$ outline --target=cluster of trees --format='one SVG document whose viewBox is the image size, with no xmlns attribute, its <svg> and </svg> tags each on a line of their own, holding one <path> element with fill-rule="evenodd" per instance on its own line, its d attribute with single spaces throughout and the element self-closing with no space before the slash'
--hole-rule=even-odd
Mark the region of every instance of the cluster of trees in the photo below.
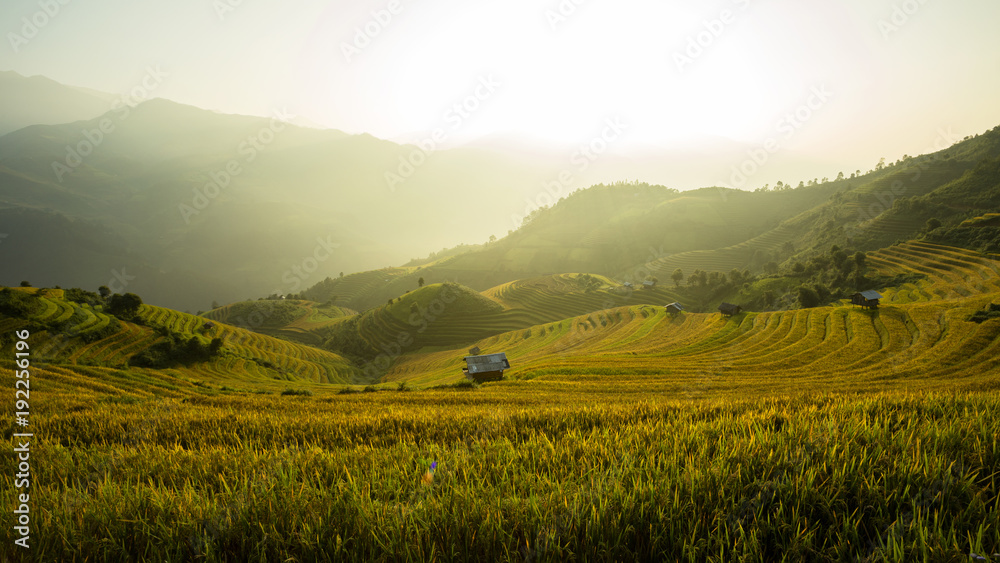
<svg viewBox="0 0 1000 563">
<path fill-rule="evenodd" d="M 926 239 L 933 242 L 963 247 L 981 252 L 1000 253 L 1000 226 L 992 225 L 984 226 L 959 226 L 936 229 L 928 232 Z"/>
<path fill-rule="evenodd" d="M 187 365 L 208 360 L 219 355 L 223 347 L 223 341 L 220 337 L 213 338 L 207 345 L 199 336 L 192 336 L 188 338 L 181 334 L 170 331 L 161 327 L 158 331 L 167 338 L 130 358 L 130 364 L 140 367 L 157 368 L 165 368 L 178 365 Z"/>
<path fill-rule="evenodd" d="M 0 312 L 11 317 L 26 318 L 39 310 L 41 306 L 36 295 L 4 288 L 0 292 Z"/>
<path fill-rule="evenodd" d="M 835 299 L 839 299 L 849 296 L 857 291 L 871 288 L 874 282 L 865 275 L 867 267 L 867 254 L 861 251 L 853 252 L 843 249 L 837 245 L 833 245 L 828 253 L 813 256 L 806 262 L 796 261 L 782 274 L 803 280 L 797 291 L 798 304 L 804 308 L 815 307 Z"/>
<path fill-rule="evenodd" d="M 136 318 L 143 303 L 142 299 L 137 295 L 133 293 L 127 293 L 123 294 L 113 294 L 107 301 L 107 311 L 114 316 L 124 320 L 131 320 Z"/>
<path fill-rule="evenodd" d="M 692 287 L 715 289 L 738 289 L 756 280 L 755 276 L 746 269 L 741 270 L 734 268 L 728 274 L 716 271 L 708 272 L 696 268 L 687 278 L 687 286 Z M 672 273 L 671 278 L 678 289 L 684 280 L 683 269 L 678 268 Z"/>
<path fill-rule="evenodd" d="M 586 293 L 589 293 L 601 288 L 605 283 L 589 274 L 581 274 L 576 280 L 577 285 Z"/>
</svg>

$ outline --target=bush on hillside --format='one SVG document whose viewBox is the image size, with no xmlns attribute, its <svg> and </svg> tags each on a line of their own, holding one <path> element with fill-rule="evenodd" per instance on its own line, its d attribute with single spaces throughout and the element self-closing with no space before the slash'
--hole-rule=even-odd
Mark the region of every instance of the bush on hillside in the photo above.
<svg viewBox="0 0 1000 563">
<path fill-rule="evenodd" d="M 104 300 L 97 292 L 89 292 L 80 288 L 72 288 L 64 290 L 64 296 L 66 300 L 82 304 L 89 305 L 93 307 L 104 304 Z"/>
<path fill-rule="evenodd" d="M 167 338 L 139 353 L 132 356 L 129 363 L 138 367 L 157 368 L 165 368 L 177 365 L 189 365 L 193 363 L 207 361 L 220 354 L 223 343 L 220 338 L 216 338 L 206 345 L 196 335 L 188 338 L 176 333 L 168 333 Z"/>
<path fill-rule="evenodd" d="M 970 316 L 967 320 L 972 322 L 981 323 L 987 320 L 995 318 L 1000 318 L 1000 305 L 996 304 L 990 304 L 987 308 L 977 311 Z"/>
<path fill-rule="evenodd" d="M 143 303 L 142 299 L 137 295 L 133 293 L 127 293 L 123 294 L 112 294 L 108 302 L 108 311 L 113 315 L 124 320 L 130 320 L 136 317 Z"/>
<path fill-rule="evenodd" d="M 18 318 L 26 318 L 36 313 L 40 310 L 41 306 L 37 296 L 21 291 L 16 291 L 9 288 L 0 289 L 0 312 L 8 316 Z"/>
</svg>

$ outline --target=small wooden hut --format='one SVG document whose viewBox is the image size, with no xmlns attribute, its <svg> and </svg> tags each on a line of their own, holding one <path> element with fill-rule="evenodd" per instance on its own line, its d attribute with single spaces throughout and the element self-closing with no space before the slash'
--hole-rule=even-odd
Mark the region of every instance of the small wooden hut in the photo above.
<svg viewBox="0 0 1000 563">
<path fill-rule="evenodd" d="M 491 381 L 498 381 L 502 379 L 505 370 L 510 368 L 510 364 L 504 352 L 493 354 L 474 356 L 468 356 L 464 358 L 467 365 L 463 370 L 463 374 L 467 377 L 479 383 Z"/>
<path fill-rule="evenodd" d="M 676 301 L 665 306 L 667 313 L 672 315 L 676 315 L 682 313 L 684 309 L 682 305 Z"/>
<path fill-rule="evenodd" d="M 724 302 L 717 308 L 723 316 L 731 317 L 743 311 L 741 306 Z"/>
<path fill-rule="evenodd" d="M 853 294 L 851 298 L 852 304 L 862 306 L 860 307 L 871 309 L 877 309 L 879 305 L 879 300 L 884 297 L 878 292 L 874 290 L 868 290 Z"/>
</svg>

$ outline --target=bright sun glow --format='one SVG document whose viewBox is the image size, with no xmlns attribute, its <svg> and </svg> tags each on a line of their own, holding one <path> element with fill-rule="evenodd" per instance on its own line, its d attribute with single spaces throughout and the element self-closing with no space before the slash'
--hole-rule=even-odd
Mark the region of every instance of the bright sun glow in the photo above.
<svg viewBox="0 0 1000 563">
<path fill-rule="evenodd" d="M 507 3 L 503 8 L 476 6 L 447 2 L 418 12 L 404 7 L 381 25 L 372 14 L 363 12 L 350 22 L 332 11 L 318 21 L 298 69 L 302 82 L 315 86 L 315 76 L 324 76 L 321 88 L 314 88 L 309 106 L 329 124 L 391 138 L 417 135 L 439 126 L 453 126 L 454 139 L 466 140 L 494 132 L 513 132 L 550 141 L 575 142 L 591 137 L 606 117 L 618 117 L 629 124 L 628 142 L 649 143 L 713 136 L 750 140 L 763 133 L 781 110 L 809 86 L 787 76 L 788 57 L 776 57 L 759 34 L 771 29 L 759 21 L 769 15 L 761 7 L 754 13 L 746 2 L 724 2 L 714 11 L 653 5 L 626 11 L 609 5 L 583 5 L 564 16 L 555 9 L 540 9 L 530 2 Z M 485 79 L 498 86 L 488 93 L 480 85 Z M 331 104 L 346 96 L 358 103 Z"/>
</svg>

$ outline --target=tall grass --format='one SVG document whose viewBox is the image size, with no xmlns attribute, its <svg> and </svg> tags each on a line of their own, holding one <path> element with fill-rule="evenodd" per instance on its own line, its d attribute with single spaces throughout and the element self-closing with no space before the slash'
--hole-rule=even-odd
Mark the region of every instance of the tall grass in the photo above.
<svg viewBox="0 0 1000 563">
<path fill-rule="evenodd" d="M 48 400 L 35 426 L 32 555 L 43 560 L 296 561 L 667 560 L 690 561 L 906 560 L 967 561 L 970 553 L 1000 552 L 1000 445 L 1000 399 L 993 395 L 888 393 L 875 396 L 820 395 L 686 402 L 629 395 L 597 397 L 572 391 L 531 393 L 501 384 L 467 394 L 450 390 L 299 397 L 245 395 L 104 402 L 67 412 L 61 399 Z M 0 465 L 1 503 L 13 504 L 13 461 L 6 455 Z M 0 525 L 13 526 L 12 513 L 4 510 Z"/>
</svg>

